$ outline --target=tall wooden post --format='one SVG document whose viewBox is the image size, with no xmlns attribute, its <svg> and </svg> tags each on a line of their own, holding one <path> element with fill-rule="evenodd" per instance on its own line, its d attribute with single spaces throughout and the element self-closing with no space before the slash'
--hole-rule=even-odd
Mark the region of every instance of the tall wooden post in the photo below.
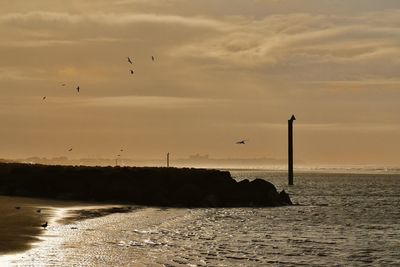
<svg viewBox="0 0 400 267">
<path fill-rule="evenodd" d="M 297 119 L 295 117 L 293 114 L 290 119 L 288 121 L 288 185 L 293 185 L 293 121 Z"/>
<path fill-rule="evenodd" d="M 169 167 L 169 158 L 170 154 L 168 151 L 167 156 L 167 167 Z"/>
</svg>

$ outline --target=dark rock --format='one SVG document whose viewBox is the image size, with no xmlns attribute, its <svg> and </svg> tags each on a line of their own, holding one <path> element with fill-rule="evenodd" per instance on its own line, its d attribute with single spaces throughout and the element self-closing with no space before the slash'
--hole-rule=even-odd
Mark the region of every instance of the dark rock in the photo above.
<svg viewBox="0 0 400 267">
<path fill-rule="evenodd" d="M 75 166 L 54 166 L 23 164 L 9 163 L 0 163 L 0 192 L 6 195 L 16 195 L 20 196 L 77 200 L 87 201 L 133 203 L 141 205 L 191 207 L 218 207 L 275 206 L 291 204 L 289 195 L 284 191 L 279 194 L 274 185 L 262 179 L 248 180 L 237 182 L 231 177 L 229 172 L 216 170 L 177 168 L 149 168 L 127 167 L 97 167 Z"/>
<path fill-rule="evenodd" d="M 285 204 L 289 205 L 293 205 L 293 204 L 290 198 L 288 193 L 286 193 L 283 189 L 279 194 L 281 198 L 281 199 Z"/>
</svg>

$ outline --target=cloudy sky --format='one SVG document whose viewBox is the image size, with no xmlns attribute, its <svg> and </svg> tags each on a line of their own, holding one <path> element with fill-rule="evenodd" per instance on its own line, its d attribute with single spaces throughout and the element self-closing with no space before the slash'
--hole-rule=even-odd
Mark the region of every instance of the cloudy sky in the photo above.
<svg viewBox="0 0 400 267">
<path fill-rule="evenodd" d="M 70 157 L 113 157 L 123 146 L 129 158 L 162 158 L 168 150 L 177 158 L 199 153 L 219 158 L 249 158 L 262 157 L 287 158 L 287 119 L 294 113 L 297 118 L 295 125 L 295 158 L 310 164 L 357 164 L 400 165 L 400 2 L 396 0 L 132 0 L 109 1 L 105 0 L 81 1 L 42 0 L 28 1 L 0 1 L 0 158 L 16 158 L 34 156 L 49 157 L 67 155 L 68 148 L 74 147 Z M 234 145 L 240 139 L 250 139 L 246 146 Z M 135 59 L 132 66 L 127 61 L 127 55 Z M 82 90 L 79 94 L 74 90 L 78 84 Z M 135 69 L 135 74 L 130 76 L 129 69 Z"/>
</svg>

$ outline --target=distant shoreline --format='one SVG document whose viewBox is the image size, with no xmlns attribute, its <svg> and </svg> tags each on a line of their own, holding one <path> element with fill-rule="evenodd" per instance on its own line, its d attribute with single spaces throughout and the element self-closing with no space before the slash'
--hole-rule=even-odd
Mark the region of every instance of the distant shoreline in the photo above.
<svg viewBox="0 0 400 267">
<path fill-rule="evenodd" d="M 381 173 L 396 174 L 400 173 L 400 165 L 396 165 L 350 164 L 318 164 L 310 165 L 300 162 L 296 162 L 295 168 L 295 172 L 305 173 L 304 172 L 337 173 L 363 173 L 368 174 Z M 176 160 L 174 162 L 174 167 L 179 168 L 195 168 L 226 171 L 257 171 L 280 172 L 287 172 L 287 161 L 279 161 L 279 164 L 254 164 L 258 160 L 262 160 L 265 158 L 256 158 L 254 159 L 214 159 L 218 161 L 243 160 L 253 164 L 240 165 L 242 164 L 204 164 L 200 162 L 188 162 L 184 164 L 182 159 Z M 16 159 L 10 160 L 4 159 L 0 159 L 0 164 L 24 164 L 37 165 L 60 166 L 78 166 L 101 167 L 108 167 L 115 166 L 115 159 L 81 159 L 57 160 L 60 158 L 53 158 L 49 159 L 45 158 L 35 157 L 36 160 L 31 161 L 29 159 Z M 165 163 L 158 160 L 134 160 L 122 158 L 118 160 L 119 167 L 132 167 L 136 166 L 142 168 L 157 168 Z"/>
</svg>

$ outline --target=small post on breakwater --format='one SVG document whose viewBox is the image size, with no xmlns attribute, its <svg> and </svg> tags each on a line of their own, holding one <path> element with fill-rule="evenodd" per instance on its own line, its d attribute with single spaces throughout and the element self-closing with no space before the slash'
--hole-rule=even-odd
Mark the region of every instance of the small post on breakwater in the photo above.
<svg viewBox="0 0 400 267">
<path fill-rule="evenodd" d="M 167 158 L 167 167 L 169 167 L 169 158 L 170 154 L 168 151 L 167 155 L 166 160 Z"/>
<path fill-rule="evenodd" d="M 293 114 L 290 119 L 288 121 L 288 185 L 293 185 L 293 121 L 297 119 L 295 117 Z"/>
</svg>

